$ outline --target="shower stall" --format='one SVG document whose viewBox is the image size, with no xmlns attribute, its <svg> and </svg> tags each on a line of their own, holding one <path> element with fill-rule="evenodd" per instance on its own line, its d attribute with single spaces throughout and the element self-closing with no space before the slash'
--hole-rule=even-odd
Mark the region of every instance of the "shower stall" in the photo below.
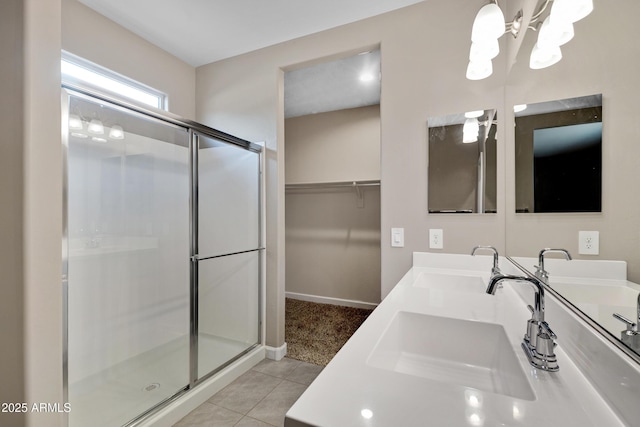
<svg viewBox="0 0 640 427">
<path fill-rule="evenodd" d="M 65 341 L 64 367 L 66 400 L 70 403 L 69 426 L 133 426 L 155 410 L 189 392 L 194 387 L 261 344 L 261 146 L 201 125 L 158 112 L 148 111 L 75 88 L 66 87 L 62 90 L 64 163 L 65 167 L 63 270 Z"/>
</svg>

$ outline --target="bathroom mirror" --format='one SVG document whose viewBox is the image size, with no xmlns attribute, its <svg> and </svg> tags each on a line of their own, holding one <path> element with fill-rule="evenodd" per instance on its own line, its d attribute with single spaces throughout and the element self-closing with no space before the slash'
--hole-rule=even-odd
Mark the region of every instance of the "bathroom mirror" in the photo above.
<svg viewBox="0 0 640 427">
<path fill-rule="evenodd" d="M 527 213 L 601 212 L 602 188 L 602 95 L 587 96 L 525 105 L 515 107 L 515 125 L 516 213 Z"/>
<path fill-rule="evenodd" d="M 496 213 L 496 109 L 490 109 L 428 118 L 428 209 L 430 214 L 455 213 Z"/>
</svg>

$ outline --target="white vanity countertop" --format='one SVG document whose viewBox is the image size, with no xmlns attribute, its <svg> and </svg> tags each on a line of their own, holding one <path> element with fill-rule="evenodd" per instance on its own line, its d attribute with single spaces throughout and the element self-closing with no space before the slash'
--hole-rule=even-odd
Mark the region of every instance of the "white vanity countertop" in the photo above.
<svg viewBox="0 0 640 427">
<path fill-rule="evenodd" d="M 464 283 L 462 276 L 488 278 L 492 258 L 457 255 L 432 264 L 414 257 L 414 267 L 408 272 L 287 413 L 285 423 L 287 427 L 310 426 L 404 426 L 577 426 L 620 426 L 624 425 L 572 362 L 560 345 L 555 349 L 560 369 L 557 373 L 542 372 L 530 366 L 520 346 L 529 315 L 526 305 L 511 287 L 523 285 L 507 283 L 492 296 L 484 293 L 484 287 L 475 292 L 450 291 L 442 285 L 455 276 Z M 522 371 L 531 388 L 532 394 L 516 397 L 397 372 L 372 365 L 370 356 L 398 312 L 406 312 L 502 325 Z M 477 351 L 476 345 L 470 343 L 468 352 Z M 462 259 L 464 267 L 458 268 Z"/>
</svg>

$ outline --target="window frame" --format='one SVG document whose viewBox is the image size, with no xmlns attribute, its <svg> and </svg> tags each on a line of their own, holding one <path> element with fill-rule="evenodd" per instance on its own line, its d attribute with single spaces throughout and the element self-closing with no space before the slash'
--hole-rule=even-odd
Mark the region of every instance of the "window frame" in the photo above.
<svg viewBox="0 0 640 427">
<path fill-rule="evenodd" d="M 168 112 L 168 95 L 165 93 L 101 66 L 76 55 L 70 53 L 63 50 L 61 53 L 61 76 L 62 84 L 68 84 L 74 86 L 79 86 L 119 99 L 147 108 L 154 108 Z M 65 66 L 64 62 L 72 66 L 80 68 L 84 71 L 91 73 L 96 79 L 89 79 L 67 73 L 63 71 Z M 148 97 L 156 99 L 158 102 L 153 104 L 133 95 L 125 93 L 127 88 L 131 90 L 139 92 Z M 120 86 L 120 90 L 114 88 L 104 84 L 110 82 L 115 86 Z M 94 81 L 102 79 L 102 83 Z"/>
</svg>

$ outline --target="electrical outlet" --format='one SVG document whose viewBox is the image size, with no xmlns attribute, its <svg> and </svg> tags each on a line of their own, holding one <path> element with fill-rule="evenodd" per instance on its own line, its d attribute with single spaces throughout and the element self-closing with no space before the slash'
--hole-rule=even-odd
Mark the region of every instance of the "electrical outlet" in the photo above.
<svg viewBox="0 0 640 427">
<path fill-rule="evenodd" d="M 579 231 L 579 254 L 588 255 L 599 255 L 599 231 Z"/>
<path fill-rule="evenodd" d="M 429 248 L 432 249 L 443 249 L 443 230 L 441 229 L 429 229 Z"/>
</svg>

